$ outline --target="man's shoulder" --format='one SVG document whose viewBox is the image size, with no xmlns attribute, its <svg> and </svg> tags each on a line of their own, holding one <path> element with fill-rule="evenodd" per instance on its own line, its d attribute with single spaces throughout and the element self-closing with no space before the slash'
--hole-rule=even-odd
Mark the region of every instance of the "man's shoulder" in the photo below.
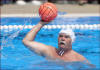
<svg viewBox="0 0 100 70">
<path fill-rule="evenodd" d="M 45 51 L 47 52 L 43 51 L 45 52 L 45 57 L 48 58 L 54 58 L 54 57 L 56 54 L 56 49 L 55 51 L 56 48 L 52 46 L 48 46 L 48 50 Z"/>
<path fill-rule="evenodd" d="M 56 48 L 52 46 L 48 46 L 48 51 L 51 52 L 55 51 Z"/>
<path fill-rule="evenodd" d="M 81 60 L 86 60 L 84 56 L 74 51 L 74 53 L 76 57 L 77 58 Z"/>
<path fill-rule="evenodd" d="M 47 53 L 52 54 L 54 51 L 55 53 L 55 47 L 51 46 L 47 46 L 48 48 L 46 51 Z"/>
<path fill-rule="evenodd" d="M 71 51 L 76 55 L 82 55 L 77 52 L 73 50 Z"/>
</svg>

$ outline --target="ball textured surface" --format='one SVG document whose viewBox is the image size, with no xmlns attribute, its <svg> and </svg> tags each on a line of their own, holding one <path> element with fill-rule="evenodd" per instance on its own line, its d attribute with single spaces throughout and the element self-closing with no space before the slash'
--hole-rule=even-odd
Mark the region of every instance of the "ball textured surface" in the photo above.
<svg viewBox="0 0 100 70">
<path fill-rule="evenodd" d="M 39 14 L 42 20 L 47 22 L 51 21 L 56 18 L 57 14 L 57 10 L 56 6 L 52 3 L 45 3 L 41 5 L 40 4 L 39 13 Z"/>
</svg>

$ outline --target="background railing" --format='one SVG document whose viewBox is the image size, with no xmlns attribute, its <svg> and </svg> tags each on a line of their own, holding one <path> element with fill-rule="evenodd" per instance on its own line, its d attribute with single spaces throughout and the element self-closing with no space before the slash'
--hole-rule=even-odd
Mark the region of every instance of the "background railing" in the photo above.
<svg viewBox="0 0 100 70">
<path fill-rule="evenodd" d="M 1 4 L 0 2 L 0 5 L 9 4 L 14 4 L 19 3 L 19 1 L 22 3 L 27 4 L 28 3 L 32 3 L 30 2 L 34 3 L 32 4 L 37 3 L 50 2 L 54 3 L 65 4 L 77 4 L 81 5 L 88 4 L 100 4 L 100 0 L 0 0 Z"/>
</svg>

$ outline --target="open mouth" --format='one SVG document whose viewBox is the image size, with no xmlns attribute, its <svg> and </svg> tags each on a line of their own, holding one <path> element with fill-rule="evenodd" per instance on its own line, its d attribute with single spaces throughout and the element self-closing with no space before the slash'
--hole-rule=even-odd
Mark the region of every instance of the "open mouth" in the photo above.
<svg viewBox="0 0 100 70">
<path fill-rule="evenodd" d="M 65 45 L 66 43 L 64 41 L 60 41 L 59 45 L 60 44 L 61 45 Z"/>
</svg>

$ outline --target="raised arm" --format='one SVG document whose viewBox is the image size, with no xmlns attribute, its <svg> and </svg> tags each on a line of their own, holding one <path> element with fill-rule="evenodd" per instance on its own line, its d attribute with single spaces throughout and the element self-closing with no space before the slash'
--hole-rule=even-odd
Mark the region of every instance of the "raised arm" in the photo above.
<svg viewBox="0 0 100 70">
<path fill-rule="evenodd" d="M 37 42 L 34 41 L 36 35 L 41 28 L 46 24 L 48 23 L 40 21 L 39 23 L 30 30 L 23 40 L 24 45 L 30 49 L 31 50 L 40 55 L 44 55 L 48 54 L 48 51 L 50 47 L 41 43 Z"/>
</svg>

